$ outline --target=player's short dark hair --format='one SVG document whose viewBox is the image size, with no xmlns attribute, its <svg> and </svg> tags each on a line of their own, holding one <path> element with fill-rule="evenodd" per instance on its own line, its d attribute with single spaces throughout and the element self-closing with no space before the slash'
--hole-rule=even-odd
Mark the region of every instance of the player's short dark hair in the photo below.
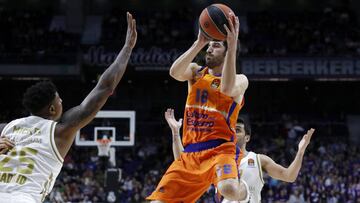
<svg viewBox="0 0 360 203">
<path fill-rule="evenodd" d="M 225 51 L 227 51 L 228 47 L 227 41 L 222 41 L 225 48 Z"/>
<path fill-rule="evenodd" d="M 32 86 L 27 89 L 23 96 L 23 102 L 22 100 L 23 105 L 30 113 L 34 114 L 38 113 L 41 109 L 49 105 L 54 100 L 57 90 L 54 84 L 50 81 L 41 81 L 43 82 L 39 82 Z"/>
<path fill-rule="evenodd" d="M 251 128 L 250 123 L 245 120 L 244 118 L 240 117 L 238 117 L 237 122 L 238 123 L 244 124 L 245 135 L 247 135 L 251 136 Z"/>
</svg>

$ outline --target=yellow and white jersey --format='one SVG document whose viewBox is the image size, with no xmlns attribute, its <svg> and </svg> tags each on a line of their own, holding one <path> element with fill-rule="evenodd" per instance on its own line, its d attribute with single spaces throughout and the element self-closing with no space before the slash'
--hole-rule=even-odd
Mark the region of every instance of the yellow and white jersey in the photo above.
<svg viewBox="0 0 360 203">
<path fill-rule="evenodd" d="M 261 163 L 260 160 L 259 155 L 253 152 L 248 152 L 248 154 L 241 160 L 239 168 L 239 171 L 241 179 L 245 181 L 247 184 L 249 188 L 250 193 L 250 197 L 249 202 L 252 203 L 260 203 L 261 201 L 261 191 L 263 187 L 264 183 L 263 179 Z M 238 201 L 230 201 L 225 199 L 221 202 L 224 203 L 238 203 Z"/>
<path fill-rule="evenodd" d="M 43 201 L 45 197 L 51 190 L 63 164 L 63 159 L 57 149 L 54 138 L 56 122 L 35 116 L 27 117 L 15 120 L 6 125 L 1 134 L 3 136 L 12 141 L 16 145 L 13 149 L 5 154 L 0 155 L 0 193 L 12 193 L 19 192 L 29 194 L 38 202 Z"/>
</svg>

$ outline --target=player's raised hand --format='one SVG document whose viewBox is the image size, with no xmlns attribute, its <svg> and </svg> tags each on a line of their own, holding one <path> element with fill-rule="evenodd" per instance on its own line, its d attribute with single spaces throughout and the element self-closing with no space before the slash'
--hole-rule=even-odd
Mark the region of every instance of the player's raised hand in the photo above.
<svg viewBox="0 0 360 203">
<path fill-rule="evenodd" d="M 305 150 L 310 142 L 312 136 L 315 130 L 316 129 L 310 128 L 312 129 L 308 130 L 306 134 L 304 135 L 302 139 L 299 143 L 298 148 L 299 148 L 298 150 L 303 153 L 305 152 Z"/>
<path fill-rule="evenodd" d="M 14 143 L 13 143 L 8 139 L 4 137 L 0 137 L 0 154 L 4 154 L 8 152 L 10 150 L 15 146 Z"/>
<path fill-rule="evenodd" d="M 126 37 L 125 46 L 127 46 L 131 48 L 131 49 L 134 48 L 135 45 L 137 40 L 136 21 L 137 20 L 133 19 L 133 16 L 128 12 L 127 13 L 127 33 Z"/>
<path fill-rule="evenodd" d="M 234 47 L 236 52 L 236 49 L 239 32 L 239 29 L 240 25 L 238 17 L 233 14 L 230 14 L 230 17 L 228 18 L 229 28 L 228 26 L 224 24 L 224 27 L 227 33 L 227 37 L 226 40 L 228 44 L 229 48 Z"/>
<path fill-rule="evenodd" d="M 204 46 L 210 42 L 212 40 L 210 39 L 207 37 L 206 37 L 204 33 L 199 29 L 197 40 L 199 44 L 202 44 L 200 45 Z"/>
<path fill-rule="evenodd" d="M 182 125 L 182 119 L 180 119 L 177 121 L 174 116 L 174 109 L 168 108 L 164 115 L 167 122 L 172 131 L 175 132 L 179 133 L 180 129 Z"/>
</svg>

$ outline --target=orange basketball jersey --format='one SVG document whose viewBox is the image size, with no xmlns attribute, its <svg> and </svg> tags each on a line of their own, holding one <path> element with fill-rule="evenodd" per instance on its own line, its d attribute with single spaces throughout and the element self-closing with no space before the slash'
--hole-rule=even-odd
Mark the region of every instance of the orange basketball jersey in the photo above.
<svg viewBox="0 0 360 203">
<path fill-rule="evenodd" d="M 221 78 L 212 75 L 208 73 L 208 68 L 202 68 L 200 71 L 200 77 L 192 86 L 188 94 L 184 115 L 184 119 L 183 142 L 184 146 L 194 143 L 204 142 L 210 140 L 221 139 L 234 142 L 236 145 L 235 125 L 237 121 L 238 114 L 244 103 L 244 98 L 240 104 L 236 103 L 233 98 L 220 92 L 220 88 Z"/>
</svg>

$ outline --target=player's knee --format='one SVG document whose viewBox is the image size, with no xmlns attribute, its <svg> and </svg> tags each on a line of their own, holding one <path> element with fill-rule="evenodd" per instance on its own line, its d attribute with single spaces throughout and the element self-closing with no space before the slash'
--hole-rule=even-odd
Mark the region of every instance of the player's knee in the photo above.
<svg viewBox="0 0 360 203">
<path fill-rule="evenodd" d="M 229 180 L 224 180 L 219 182 L 217 187 L 221 195 L 222 194 L 226 199 L 230 200 L 235 201 L 239 200 L 239 195 L 240 189 L 238 180 L 234 179 L 227 179 Z"/>
</svg>

